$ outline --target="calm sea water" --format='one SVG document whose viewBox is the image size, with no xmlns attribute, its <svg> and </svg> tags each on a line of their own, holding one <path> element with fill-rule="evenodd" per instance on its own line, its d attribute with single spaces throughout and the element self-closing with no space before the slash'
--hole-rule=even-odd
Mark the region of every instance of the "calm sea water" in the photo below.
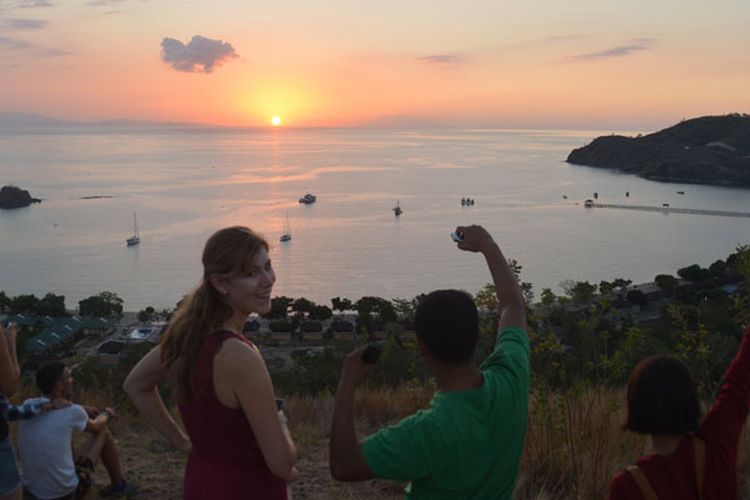
<svg viewBox="0 0 750 500">
<path fill-rule="evenodd" d="M 355 299 L 365 295 L 409 298 L 436 288 L 456 287 L 474 292 L 490 279 L 481 257 L 456 250 L 448 235 L 457 224 L 481 223 L 490 230 L 507 254 L 524 265 L 523 278 L 533 283 L 537 292 L 567 279 L 596 281 L 621 277 L 640 282 L 696 262 L 705 265 L 728 255 L 740 243 L 750 243 L 750 219 L 583 208 L 583 201 L 597 191 L 602 202 L 750 211 L 750 190 L 660 183 L 602 170 L 569 165 L 563 161 L 571 149 L 584 144 L 603 132 L 483 130 L 278 130 L 90 129 L 0 131 L 0 184 L 14 183 L 45 201 L 24 209 L 0 212 L 0 289 L 11 295 L 53 292 L 65 295 L 68 307 L 75 307 L 79 299 L 107 289 L 123 297 L 126 309 L 172 306 L 198 281 L 202 243 L 216 228 L 242 223 L 260 231 L 273 241 L 272 258 L 279 277 L 274 293 L 307 298 L 326 304 L 335 295 Z M 142 244 L 128 248 L 124 241 L 133 231 L 133 211 L 137 212 Z M 278 243 L 287 213 L 294 233 L 291 243 Z M 307 207 L 296 202 L 306 192 L 317 194 L 318 202 Z M 474 207 L 462 207 L 459 200 L 468 195 L 476 200 Z M 396 219 L 391 210 L 398 200 L 405 213 Z M 92 195 L 112 198 L 81 199 Z"/>
</svg>

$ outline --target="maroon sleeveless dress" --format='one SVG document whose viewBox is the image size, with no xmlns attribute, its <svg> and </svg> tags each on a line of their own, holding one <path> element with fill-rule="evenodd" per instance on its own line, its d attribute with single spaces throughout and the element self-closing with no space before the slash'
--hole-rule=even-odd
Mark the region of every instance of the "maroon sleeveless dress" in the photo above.
<svg viewBox="0 0 750 500">
<path fill-rule="evenodd" d="M 192 445 L 185 472 L 184 487 L 184 500 L 258 499 L 287 500 L 286 482 L 271 473 L 266 464 L 254 434 L 242 410 L 226 408 L 216 397 L 213 381 L 213 366 L 215 354 L 226 339 L 235 338 L 252 345 L 246 338 L 229 331 L 220 331 L 206 337 L 203 341 L 195 368 L 193 390 L 189 399 L 178 406 Z"/>
</svg>

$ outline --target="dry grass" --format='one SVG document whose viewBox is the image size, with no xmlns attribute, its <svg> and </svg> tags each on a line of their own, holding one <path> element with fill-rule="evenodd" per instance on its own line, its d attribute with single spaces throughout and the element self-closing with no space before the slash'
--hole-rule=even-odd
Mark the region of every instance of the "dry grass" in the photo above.
<svg viewBox="0 0 750 500">
<path fill-rule="evenodd" d="M 607 485 L 612 476 L 644 452 L 646 443 L 643 438 L 622 431 L 624 397 L 622 391 L 600 387 L 559 392 L 533 392 L 530 398 L 529 419 L 524 453 L 515 498 L 520 499 L 569 499 L 606 497 Z M 328 434 L 334 402 L 329 394 L 318 397 L 290 397 L 285 401 L 291 429 L 300 450 L 299 469 L 302 477 L 291 487 L 294 499 L 401 499 L 402 484 L 378 480 L 349 484 L 340 483 L 331 479 L 328 469 Z M 169 448 L 164 440 L 135 414 L 123 415 L 116 432 L 127 476 L 140 486 L 140 498 L 181 499 L 185 456 Z M 432 388 L 405 385 L 397 389 L 369 389 L 358 392 L 356 403 L 357 427 L 361 437 L 426 406 L 432 394 Z M 747 471 L 750 466 L 750 433 L 745 432 L 742 437 L 738 467 L 740 471 Z M 750 475 L 744 474 L 741 479 L 740 498 L 750 499 Z M 99 401 L 95 394 L 83 394 L 81 400 L 102 407 L 107 401 Z M 106 472 L 99 465 L 96 476 L 97 483 L 107 484 Z"/>
</svg>

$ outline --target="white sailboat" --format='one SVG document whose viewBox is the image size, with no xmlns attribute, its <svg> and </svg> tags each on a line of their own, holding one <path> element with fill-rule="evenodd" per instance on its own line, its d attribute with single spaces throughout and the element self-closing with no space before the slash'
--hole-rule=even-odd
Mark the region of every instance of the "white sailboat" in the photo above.
<svg viewBox="0 0 750 500">
<path fill-rule="evenodd" d="M 284 227 L 284 233 L 280 236 L 279 241 L 282 242 L 286 242 L 291 240 L 292 236 L 291 229 L 288 216 L 288 212 L 286 216 L 286 221 Z"/>
<path fill-rule="evenodd" d="M 133 215 L 134 223 L 134 235 L 129 238 L 126 241 L 127 246 L 132 246 L 136 245 L 140 243 L 140 238 L 138 228 L 136 215 L 135 210 Z"/>
</svg>

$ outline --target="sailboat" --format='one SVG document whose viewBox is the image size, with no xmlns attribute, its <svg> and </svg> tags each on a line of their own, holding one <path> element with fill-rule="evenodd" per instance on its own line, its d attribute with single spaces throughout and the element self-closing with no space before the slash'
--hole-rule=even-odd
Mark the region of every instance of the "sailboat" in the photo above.
<svg viewBox="0 0 750 500">
<path fill-rule="evenodd" d="M 401 209 L 399 201 L 397 199 L 397 203 L 396 206 L 392 208 L 393 212 L 396 217 L 400 216 L 403 211 Z"/>
<path fill-rule="evenodd" d="M 127 239 L 126 242 L 127 246 L 132 246 L 136 245 L 140 243 L 140 239 L 139 234 L 136 216 L 135 210 L 133 216 L 134 222 L 134 232 L 133 236 Z"/>
<path fill-rule="evenodd" d="M 284 233 L 280 236 L 279 241 L 282 242 L 286 242 L 291 240 L 292 238 L 291 229 L 287 212 L 286 220 L 284 228 Z"/>
</svg>

